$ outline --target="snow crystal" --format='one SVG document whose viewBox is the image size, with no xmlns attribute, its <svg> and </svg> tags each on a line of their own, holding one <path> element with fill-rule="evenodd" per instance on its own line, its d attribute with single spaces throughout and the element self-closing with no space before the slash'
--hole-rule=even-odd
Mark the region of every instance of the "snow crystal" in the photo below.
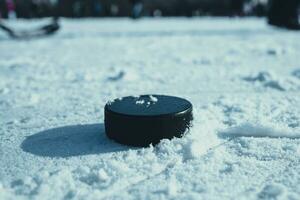
<svg viewBox="0 0 300 200">
<path fill-rule="evenodd" d="M 159 101 L 158 100 L 158 98 L 152 95 L 148 96 L 150 97 L 150 101 L 155 102 Z"/>
<path fill-rule="evenodd" d="M 141 105 L 145 103 L 145 101 L 143 100 L 138 100 L 137 99 L 136 104 L 140 104 Z"/>
<path fill-rule="evenodd" d="M 147 100 L 146 102 L 144 99 L 140 99 L 136 100 L 136 104 L 137 104 L 141 105 L 145 103 L 147 107 L 151 105 L 151 104 L 155 104 L 158 100 L 157 98 L 151 95 L 149 95 L 149 101 Z"/>
<path fill-rule="evenodd" d="M 39 103 L 40 99 L 40 96 L 37 94 L 32 94 L 30 97 L 29 104 L 35 104 Z"/>
<path fill-rule="evenodd" d="M 114 102 L 114 100 L 110 100 L 106 103 L 109 105 L 113 104 Z"/>
<path fill-rule="evenodd" d="M 100 169 L 98 172 L 98 176 L 99 180 L 105 181 L 109 179 L 109 177 L 107 173 L 106 173 L 104 169 Z"/>
<path fill-rule="evenodd" d="M 167 191 L 168 193 L 168 195 L 172 196 L 176 196 L 176 195 L 178 191 L 178 186 L 176 180 L 177 179 L 173 177 L 169 182 Z"/>
</svg>

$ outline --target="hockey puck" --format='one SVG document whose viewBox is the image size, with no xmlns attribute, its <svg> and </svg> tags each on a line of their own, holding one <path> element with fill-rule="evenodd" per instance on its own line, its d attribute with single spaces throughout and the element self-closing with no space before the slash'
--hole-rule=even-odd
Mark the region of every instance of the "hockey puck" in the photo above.
<svg viewBox="0 0 300 200">
<path fill-rule="evenodd" d="M 191 125 L 191 122 L 193 118 L 192 111 L 192 104 L 187 100 L 178 97 L 159 95 L 141 95 L 143 96 L 136 97 L 130 96 L 113 100 L 113 101 L 107 103 L 105 107 L 105 130 L 108 137 L 119 143 L 132 146 L 145 147 L 149 146 L 151 144 L 155 145 L 163 139 L 171 139 L 174 137 L 180 137 L 188 130 Z"/>
</svg>

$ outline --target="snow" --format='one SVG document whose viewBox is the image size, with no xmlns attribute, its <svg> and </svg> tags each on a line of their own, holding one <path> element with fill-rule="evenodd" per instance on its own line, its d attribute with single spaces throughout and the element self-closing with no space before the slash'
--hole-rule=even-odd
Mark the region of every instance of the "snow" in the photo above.
<svg viewBox="0 0 300 200">
<path fill-rule="evenodd" d="M 247 123 L 243 124 L 239 126 L 230 128 L 231 129 L 227 130 L 220 134 L 221 135 L 231 137 L 242 137 L 240 136 L 249 137 L 269 137 L 280 138 L 284 137 L 293 139 L 298 138 L 300 138 L 300 132 L 295 132 L 289 131 L 288 132 L 286 127 L 282 128 L 283 127 L 277 127 L 278 131 L 274 126 L 273 128 L 264 126 L 262 125 L 255 125 Z"/>
<path fill-rule="evenodd" d="M 154 103 L 158 101 L 158 98 L 152 95 L 148 96 L 150 97 L 150 101 Z"/>
<path fill-rule="evenodd" d="M 144 104 L 145 102 L 143 99 L 141 100 L 136 100 L 136 104 Z"/>
<path fill-rule="evenodd" d="M 300 195 L 300 92 L 299 64 L 300 48 L 300 33 L 268 27 L 263 19 L 249 18 L 240 19 L 230 18 L 163 18 L 132 21 L 128 19 L 62 19 L 62 30 L 52 37 L 26 41 L 13 41 L 0 32 L 0 199 L 173 199 L 298 199 Z M 193 102 L 194 126 L 181 138 L 161 141 L 157 146 L 145 148 L 132 148 L 115 143 L 105 136 L 103 107 L 109 101 L 126 96 L 138 96 L 144 94 L 167 94 L 185 98 Z M 29 28 L 43 22 L 18 20 L 7 23 L 18 28 Z M 157 102 L 154 96 L 150 101 Z"/>
<path fill-rule="evenodd" d="M 136 97 L 137 98 L 135 103 L 139 105 L 147 104 L 146 105 L 148 108 L 151 104 L 155 104 L 158 100 L 158 98 L 152 95 L 147 95 L 147 97 L 149 97 L 146 102 L 144 99 L 140 99 L 140 96 Z"/>
</svg>

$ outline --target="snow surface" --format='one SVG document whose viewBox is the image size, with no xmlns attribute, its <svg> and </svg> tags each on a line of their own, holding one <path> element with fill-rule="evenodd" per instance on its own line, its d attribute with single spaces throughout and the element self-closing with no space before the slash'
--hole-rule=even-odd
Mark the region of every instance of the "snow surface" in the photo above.
<svg viewBox="0 0 300 200">
<path fill-rule="evenodd" d="M 169 199 L 300 199 L 300 105 L 300 34 L 295 32 L 268 27 L 263 19 L 205 18 L 175 19 L 145 19 L 134 21 L 127 19 L 102 19 L 62 20 L 62 30 L 52 37 L 28 41 L 13 41 L 0 33 L 0 199 Z M 103 108 L 106 102 L 115 98 L 131 95 L 137 96 L 143 94 L 162 94 L 179 96 L 190 100 L 194 107 L 194 117 L 193 128 L 182 138 L 164 140 L 155 147 L 135 148 L 120 145 L 106 138 L 103 123 Z M 19 28 L 28 28 L 42 22 L 21 20 L 9 23 Z"/>
</svg>

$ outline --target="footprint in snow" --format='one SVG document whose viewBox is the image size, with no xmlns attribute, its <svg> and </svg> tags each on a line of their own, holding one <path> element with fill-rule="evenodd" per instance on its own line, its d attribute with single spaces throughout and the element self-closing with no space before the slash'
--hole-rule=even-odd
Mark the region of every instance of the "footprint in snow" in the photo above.
<svg viewBox="0 0 300 200">
<path fill-rule="evenodd" d="M 125 74 L 125 72 L 124 71 L 120 71 L 119 73 L 114 76 L 108 77 L 107 80 L 112 81 L 118 81 L 124 78 Z"/>
<path fill-rule="evenodd" d="M 123 70 L 114 75 L 107 78 L 108 82 L 109 81 L 115 82 L 123 80 L 128 81 L 134 81 L 132 82 L 139 80 L 139 75 L 136 71 L 132 70 L 128 70 L 124 71 Z"/>
<path fill-rule="evenodd" d="M 269 72 L 259 72 L 257 75 L 253 76 L 248 76 L 241 78 L 245 81 L 253 83 L 260 83 L 263 87 L 268 88 L 274 89 L 280 91 L 285 91 L 286 89 L 281 85 L 280 81 L 275 79 Z"/>
<path fill-rule="evenodd" d="M 297 69 L 293 71 L 292 74 L 293 76 L 299 79 L 300 79 L 300 69 Z"/>
<path fill-rule="evenodd" d="M 277 199 L 281 196 L 283 195 L 285 189 L 282 187 L 284 186 L 271 184 L 270 185 L 266 185 L 261 191 L 262 192 L 258 193 L 258 199 Z"/>
</svg>

